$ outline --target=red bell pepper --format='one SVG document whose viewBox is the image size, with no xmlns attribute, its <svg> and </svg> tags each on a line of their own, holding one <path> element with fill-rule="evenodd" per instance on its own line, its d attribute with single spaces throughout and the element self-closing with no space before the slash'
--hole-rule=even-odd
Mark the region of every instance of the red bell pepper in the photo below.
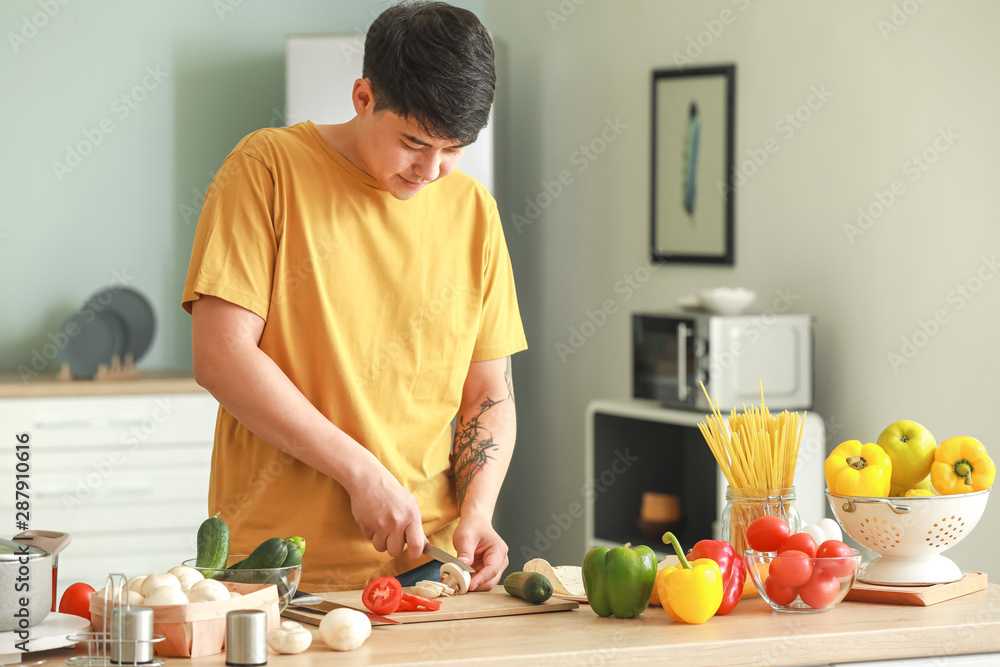
<svg viewBox="0 0 1000 667">
<path fill-rule="evenodd" d="M 745 563 L 741 555 L 737 555 L 735 550 L 729 542 L 722 540 L 701 540 L 694 545 L 690 552 L 688 558 L 699 559 L 707 558 L 716 562 L 720 568 L 724 587 L 723 600 L 716 614 L 721 615 L 729 613 L 737 604 L 741 598 L 747 574 Z"/>
</svg>

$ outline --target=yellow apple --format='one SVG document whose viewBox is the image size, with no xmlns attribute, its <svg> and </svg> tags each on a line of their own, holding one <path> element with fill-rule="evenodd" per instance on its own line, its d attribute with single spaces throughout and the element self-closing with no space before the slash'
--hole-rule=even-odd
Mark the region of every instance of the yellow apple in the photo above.
<svg viewBox="0 0 1000 667">
<path fill-rule="evenodd" d="M 900 420 L 883 429 L 876 442 L 886 452 L 892 463 L 890 495 L 898 495 L 892 491 L 898 489 L 901 496 L 907 490 L 915 487 L 929 475 L 937 444 L 933 435 L 924 427 L 918 423 L 908 420 Z"/>
</svg>

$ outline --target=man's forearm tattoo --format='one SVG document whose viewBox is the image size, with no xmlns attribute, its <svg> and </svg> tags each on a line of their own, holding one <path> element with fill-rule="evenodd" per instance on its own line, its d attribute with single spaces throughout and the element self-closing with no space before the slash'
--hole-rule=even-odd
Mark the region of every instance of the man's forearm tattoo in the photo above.
<svg viewBox="0 0 1000 667">
<path fill-rule="evenodd" d="M 497 401 L 487 398 L 479 407 L 478 412 L 468 420 L 459 414 L 456 428 L 454 446 L 451 455 L 451 463 L 456 482 L 457 499 L 460 505 L 463 503 L 469 486 L 473 479 L 484 467 L 491 458 L 490 452 L 500 447 L 494 441 L 492 433 L 481 424 L 480 418 L 495 406 L 507 399 Z"/>
</svg>

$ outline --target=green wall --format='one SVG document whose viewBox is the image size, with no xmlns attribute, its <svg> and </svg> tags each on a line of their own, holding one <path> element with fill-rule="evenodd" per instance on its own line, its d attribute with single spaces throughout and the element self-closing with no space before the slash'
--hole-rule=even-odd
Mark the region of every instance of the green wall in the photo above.
<svg viewBox="0 0 1000 667">
<path fill-rule="evenodd" d="M 190 367 L 189 319 L 179 304 L 200 201 L 221 161 L 242 136 L 263 126 L 283 124 L 285 35 L 296 33 L 364 32 L 372 19 L 390 3 L 380 0 L 174 0 L 167 2 L 108 0 L 5 0 L 0 6 L 0 87 L 1 91 L 0 178 L 4 208 L 0 229 L 0 372 L 16 372 L 19 366 L 56 372 L 57 361 L 49 361 L 59 344 L 62 324 L 92 292 L 121 282 L 144 293 L 152 303 L 159 321 L 153 345 L 139 366 L 147 369 Z M 481 0 L 454 2 L 482 15 Z"/>
</svg>

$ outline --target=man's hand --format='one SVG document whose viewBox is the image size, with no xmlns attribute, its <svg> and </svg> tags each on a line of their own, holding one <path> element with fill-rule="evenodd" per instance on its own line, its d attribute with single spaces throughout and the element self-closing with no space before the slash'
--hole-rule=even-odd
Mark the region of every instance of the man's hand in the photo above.
<svg viewBox="0 0 1000 667">
<path fill-rule="evenodd" d="M 475 590 L 487 591 L 497 584 L 500 577 L 508 565 L 508 548 L 506 544 L 493 528 L 488 517 L 480 517 L 476 515 L 463 515 L 454 534 L 453 541 L 459 558 L 477 570 L 471 577 L 470 591 Z"/>
<path fill-rule="evenodd" d="M 421 556 L 426 539 L 423 531 L 420 513 L 416 499 L 383 467 L 382 474 L 372 477 L 364 477 L 347 489 L 351 499 L 352 515 L 366 537 L 377 551 L 386 552 L 394 558 L 404 552 L 404 545 L 410 559 L 415 559 Z"/>
</svg>

